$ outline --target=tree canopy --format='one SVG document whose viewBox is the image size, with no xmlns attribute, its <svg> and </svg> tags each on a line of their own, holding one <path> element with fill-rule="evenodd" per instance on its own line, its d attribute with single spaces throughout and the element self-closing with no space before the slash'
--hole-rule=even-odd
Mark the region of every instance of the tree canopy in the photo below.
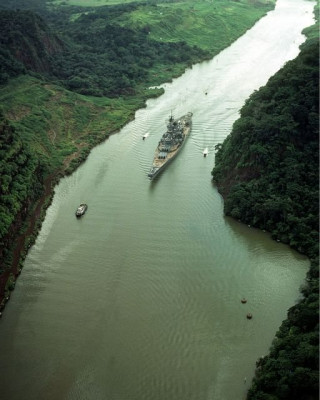
<svg viewBox="0 0 320 400">
<path fill-rule="evenodd" d="M 42 168 L 40 163 L 37 159 L 23 142 L 13 126 L 0 114 L 0 214 L 0 255 L 7 249 L 8 240 L 10 240 L 10 228 L 19 214 L 26 214 L 29 206 L 42 192 Z"/>
<path fill-rule="evenodd" d="M 76 11 L 73 7 L 64 9 L 64 13 L 59 9 L 50 13 L 43 12 L 46 21 L 37 14 L 26 10 L 1 10 L 0 15 L 0 84 L 6 83 L 9 78 L 28 71 L 40 73 L 71 90 L 81 94 L 97 96 L 117 96 L 121 94 L 131 95 L 135 93 L 137 86 L 148 80 L 151 66 L 160 65 L 169 67 L 180 62 L 186 66 L 208 57 L 209 53 L 194 46 L 192 47 L 181 41 L 172 43 L 160 42 L 148 38 L 148 30 L 141 28 L 134 29 L 123 27 L 116 23 L 116 19 L 124 13 L 132 12 L 139 5 L 133 4 L 115 6 L 101 7 L 98 11 L 82 12 L 77 18 L 70 20 Z"/>
</svg>

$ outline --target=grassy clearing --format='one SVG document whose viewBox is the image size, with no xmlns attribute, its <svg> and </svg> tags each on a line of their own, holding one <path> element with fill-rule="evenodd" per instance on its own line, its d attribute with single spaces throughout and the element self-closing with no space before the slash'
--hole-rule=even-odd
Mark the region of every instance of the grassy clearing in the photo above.
<svg viewBox="0 0 320 400">
<path fill-rule="evenodd" d="M 129 120 L 133 117 L 135 110 L 143 106 L 146 98 L 143 94 L 139 97 L 133 99 L 119 98 L 113 99 L 82 96 L 29 76 L 22 76 L 10 81 L 8 85 L 0 88 L 0 103 L 4 114 L 19 131 L 32 150 L 38 154 L 48 165 L 50 170 L 60 168 L 66 158 L 84 148 L 89 149 L 106 138 L 113 132 L 117 131 Z"/>
<path fill-rule="evenodd" d="M 157 5 L 142 6 L 137 10 L 129 14 L 125 14 L 118 22 L 121 26 L 143 28 L 147 28 L 150 33 L 150 38 L 158 41 L 169 42 L 185 41 L 188 45 L 193 46 L 216 53 L 229 45 L 249 28 L 264 14 L 269 10 L 273 8 L 274 2 L 257 3 L 254 5 L 245 1 L 240 2 L 226 1 L 224 0 L 212 2 L 206 1 L 192 1 L 173 3 L 164 3 Z"/>
<path fill-rule="evenodd" d="M 250 1 L 246 0 L 235 1 L 219 0 L 189 0 L 178 2 L 151 2 L 139 0 L 134 3 L 142 3 L 136 11 L 120 15 L 117 23 L 121 26 L 129 28 L 141 28 L 148 29 L 153 40 L 165 42 L 174 42 L 183 41 L 192 46 L 196 46 L 204 50 L 208 50 L 215 54 L 232 43 L 236 38 L 240 36 L 268 11 L 274 7 L 275 0 Z M 123 4 L 133 2 L 129 0 L 56 0 L 51 4 L 90 7 L 96 7 L 108 5 Z M 74 18 L 82 14 L 77 13 Z"/>
<path fill-rule="evenodd" d="M 148 29 L 151 39 L 162 42 L 173 42 L 184 41 L 191 46 L 196 46 L 204 50 L 209 50 L 214 55 L 229 45 L 249 28 L 263 15 L 274 7 L 275 0 L 250 1 L 246 0 L 235 1 L 223 0 L 189 0 L 178 2 L 151 2 L 139 0 L 134 3 L 142 3 L 136 11 L 122 14 L 116 22 L 121 26 L 129 28 L 141 28 Z M 92 7 L 130 3 L 130 0 L 56 0 L 51 3 L 57 5 Z M 73 16 L 74 20 L 82 14 L 77 13 Z"/>
<path fill-rule="evenodd" d="M 56 0 L 51 2 L 52 4 L 57 5 L 79 6 L 86 7 L 96 7 L 108 5 L 125 4 L 135 2 L 145 2 L 142 0 Z"/>
</svg>

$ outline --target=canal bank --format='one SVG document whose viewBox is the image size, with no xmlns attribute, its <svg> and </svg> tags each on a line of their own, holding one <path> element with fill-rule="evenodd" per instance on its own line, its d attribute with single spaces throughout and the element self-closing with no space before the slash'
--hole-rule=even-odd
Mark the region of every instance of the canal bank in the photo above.
<svg viewBox="0 0 320 400">
<path fill-rule="evenodd" d="M 308 264 L 307 260 L 284 246 L 271 241 L 268 236 L 223 218 L 222 200 L 210 183 L 210 173 L 214 156 L 212 150 L 205 159 L 202 154 L 204 146 L 211 149 L 227 135 L 242 103 L 252 90 L 251 84 L 261 86 L 270 72 L 283 64 L 291 47 L 285 42 L 277 49 L 278 57 L 273 53 L 274 37 L 267 40 L 268 25 L 264 25 L 229 49 L 210 62 L 195 66 L 180 79 L 165 85 L 165 96 L 148 102 L 146 109 L 137 111 L 135 120 L 104 144 L 93 150 L 87 161 L 74 174 L 60 182 L 36 243 L 27 257 L 25 270 L 18 282 L 19 288 L 8 305 L 9 311 L 1 322 L 0 343 L 3 393 L 13 399 L 23 392 L 34 398 L 85 398 L 160 399 L 234 399 L 245 393 L 244 376 L 249 382 L 255 360 L 265 353 L 287 309 L 297 298 Z M 195 119 L 191 136 L 180 155 L 152 185 L 147 178 L 155 146 L 162 133 L 171 108 L 175 115 L 182 115 L 185 109 L 193 109 Z M 78 222 L 74 216 L 74 207 L 83 201 L 89 204 L 88 213 Z M 256 54 L 257 42 L 262 36 L 268 45 L 262 52 L 266 58 Z M 271 21 L 273 29 L 282 29 L 289 20 L 287 9 L 278 25 Z M 304 8 L 295 14 L 294 27 L 300 33 L 303 28 L 295 26 L 305 12 Z M 10 382 L 18 372 L 20 378 L 14 389 Z M 298 6 L 309 7 L 305 2 L 295 2 L 295 13 Z M 296 40 L 289 24 L 290 44 Z M 262 71 L 260 61 L 266 74 L 258 80 L 257 74 Z M 151 133 L 144 142 L 140 136 L 147 131 Z M 249 311 L 254 317 L 249 322 L 245 316 Z M 244 81 L 246 85 L 239 87 L 234 81 Z M 266 60 L 280 63 L 266 66 Z M 245 296 L 248 302 L 244 305 L 239 300 Z M 241 58 L 245 47 L 247 59 Z M 246 60 L 252 69 L 248 73 Z"/>
</svg>

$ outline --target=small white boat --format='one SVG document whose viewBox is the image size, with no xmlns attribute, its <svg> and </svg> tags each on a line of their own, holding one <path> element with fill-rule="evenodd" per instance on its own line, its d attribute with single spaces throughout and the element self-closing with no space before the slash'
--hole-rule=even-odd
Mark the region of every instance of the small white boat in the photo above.
<svg viewBox="0 0 320 400">
<path fill-rule="evenodd" d="M 81 203 L 83 204 L 80 204 L 76 211 L 76 217 L 80 217 L 85 214 L 86 211 L 88 207 L 87 204 Z"/>
<path fill-rule="evenodd" d="M 203 152 L 203 156 L 206 157 L 207 156 L 209 152 L 207 147 L 206 147 Z"/>
<path fill-rule="evenodd" d="M 146 133 L 142 136 L 142 139 L 144 140 L 149 136 L 149 132 L 148 132 Z"/>
</svg>

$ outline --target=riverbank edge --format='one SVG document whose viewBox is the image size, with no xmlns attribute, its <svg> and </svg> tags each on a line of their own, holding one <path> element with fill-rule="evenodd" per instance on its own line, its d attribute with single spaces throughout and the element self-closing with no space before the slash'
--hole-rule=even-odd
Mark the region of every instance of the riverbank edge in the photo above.
<svg viewBox="0 0 320 400">
<path fill-rule="evenodd" d="M 280 376 L 277 363 L 286 365 L 286 370 L 290 371 L 290 375 L 303 371 L 304 375 L 305 386 L 301 385 L 300 391 L 294 399 L 298 399 L 302 393 L 310 400 L 318 400 L 319 390 L 319 346 L 319 328 L 318 324 L 319 298 L 319 241 L 315 240 L 312 247 L 302 247 L 293 245 L 286 241 L 274 231 L 262 229 L 255 225 L 253 220 L 243 221 L 224 211 L 225 216 L 246 225 L 267 233 L 277 242 L 281 242 L 308 259 L 309 265 L 305 278 L 299 289 L 300 297 L 287 311 L 286 317 L 282 322 L 276 333 L 267 353 L 256 361 L 253 378 L 246 394 L 246 400 L 269 399 L 274 398 L 293 399 L 292 393 L 286 394 L 279 389 L 280 397 L 276 397 L 278 393 L 274 391 L 276 385 L 285 382 L 286 390 L 291 390 L 292 382 L 297 378 L 293 377 L 291 381 L 286 379 L 285 375 Z M 319 5 L 315 4 L 313 12 L 315 23 L 305 28 L 302 32 L 307 38 L 300 46 L 300 51 L 297 57 L 290 62 L 294 62 L 300 55 L 302 49 L 307 47 L 316 40 L 319 50 L 319 40 L 318 36 L 319 26 Z M 292 354 L 299 351 L 302 347 L 308 345 L 309 364 L 305 360 L 301 362 L 294 360 L 296 367 L 294 372 L 292 365 L 294 358 Z M 212 185 L 217 189 L 223 203 L 227 200 L 230 188 L 225 187 L 213 177 Z M 314 352 L 317 366 L 312 365 L 312 357 L 311 352 L 316 348 Z M 286 347 L 288 337 L 291 344 L 296 339 L 296 345 Z M 314 344 L 308 336 L 315 335 Z M 269 386 L 268 379 L 273 378 L 273 384 Z M 272 76 L 279 75 L 285 66 Z M 313 389 L 315 393 L 309 394 Z M 309 312 L 314 309 L 314 313 Z M 299 344 L 297 338 L 299 334 Z M 315 303 L 316 307 L 312 308 Z M 306 320 L 302 319 L 306 316 Z"/>
<path fill-rule="evenodd" d="M 93 144 L 90 144 L 81 150 L 85 152 L 85 156 L 78 151 L 73 153 L 64 159 L 62 167 L 53 172 L 44 180 L 43 187 L 43 194 L 35 201 L 31 205 L 30 210 L 25 220 L 21 221 L 20 228 L 24 225 L 23 232 L 17 234 L 14 238 L 11 249 L 9 250 L 8 257 L 12 258 L 10 265 L 0 276 L 0 319 L 15 287 L 16 281 L 20 275 L 24 266 L 24 262 L 30 249 L 35 243 L 43 222 L 46 216 L 46 212 L 52 202 L 55 192 L 55 188 L 62 178 L 69 176 L 81 166 L 86 160 L 94 148 L 107 140 L 112 135 L 117 133 L 126 125 L 135 118 L 131 115 L 123 124 L 120 128 L 115 131 L 106 133 L 100 140 Z M 73 161 L 72 165 L 69 161 Z"/>
<path fill-rule="evenodd" d="M 86 153 L 81 155 L 77 151 L 68 156 L 62 163 L 62 167 L 52 172 L 50 176 L 45 179 L 44 184 L 44 191 L 42 196 L 31 204 L 30 211 L 25 219 L 20 224 L 25 226 L 24 231 L 18 234 L 13 238 L 12 245 L 8 253 L 12 260 L 9 265 L 0 276 L 0 319 L 7 303 L 10 299 L 11 295 L 15 288 L 16 280 L 20 275 L 24 266 L 24 262 L 30 249 L 34 244 L 40 231 L 46 215 L 46 211 L 51 204 L 54 196 L 54 189 L 61 179 L 72 174 L 77 168 L 85 162 L 91 152 L 91 150 L 108 139 L 110 135 L 116 134 L 126 125 L 135 118 L 135 112 L 142 108 L 146 107 L 146 102 L 151 98 L 158 97 L 163 94 L 159 92 L 157 95 L 151 94 L 144 99 L 144 107 L 138 106 L 118 130 L 107 133 L 96 142 L 81 149 Z M 244 31 L 237 37 L 224 48 L 212 53 L 210 58 L 205 57 L 199 62 L 193 65 L 204 62 L 208 62 L 250 30 L 253 26 L 270 12 L 275 9 L 276 3 L 273 3 L 273 7 L 267 10 Z M 158 86 L 171 82 L 181 76 L 188 68 L 192 68 L 192 65 L 186 67 L 179 76 L 174 74 L 165 81 L 155 85 Z M 68 159 L 73 160 L 72 166 L 67 163 Z"/>
</svg>

